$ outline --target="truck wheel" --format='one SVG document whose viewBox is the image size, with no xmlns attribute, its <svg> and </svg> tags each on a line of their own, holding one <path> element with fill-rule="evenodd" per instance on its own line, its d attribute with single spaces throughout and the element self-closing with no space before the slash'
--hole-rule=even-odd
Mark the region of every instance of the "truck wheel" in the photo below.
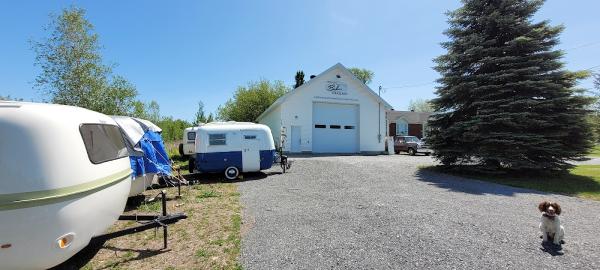
<svg viewBox="0 0 600 270">
<path fill-rule="evenodd" d="M 229 180 L 233 180 L 237 179 L 239 175 L 239 169 L 233 166 L 229 166 L 231 167 L 226 168 L 224 173 L 226 178 Z"/>
<path fill-rule="evenodd" d="M 194 172 L 195 164 L 195 160 L 194 158 L 190 158 L 188 161 L 188 169 L 189 173 L 193 173 Z"/>
<path fill-rule="evenodd" d="M 412 148 L 409 148 L 408 150 L 408 154 L 412 156 L 415 156 L 416 155 L 416 151 Z"/>
</svg>

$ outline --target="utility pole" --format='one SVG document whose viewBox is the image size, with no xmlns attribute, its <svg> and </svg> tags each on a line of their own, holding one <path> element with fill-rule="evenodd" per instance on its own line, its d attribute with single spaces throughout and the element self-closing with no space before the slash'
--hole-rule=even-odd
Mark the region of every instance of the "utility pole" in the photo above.
<svg viewBox="0 0 600 270">
<path fill-rule="evenodd" d="M 381 143 L 382 136 L 381 135 L 381 101 L 379 101 L 378 106 L 378 138 L 378 142 Z M 380 97 L 382 89 L 382 88 L 381 84 L 378 89 L 378 96 Z"/>
</svg>

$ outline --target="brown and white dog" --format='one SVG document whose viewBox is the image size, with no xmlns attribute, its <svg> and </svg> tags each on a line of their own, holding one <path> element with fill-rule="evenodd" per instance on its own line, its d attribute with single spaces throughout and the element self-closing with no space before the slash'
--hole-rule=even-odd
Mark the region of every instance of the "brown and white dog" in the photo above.
<svg viewBox="0 0 600 270">
<path fill-rule="evenodd" d="M 554 244 L 559 245 L 563 243 L 564 233 L 564 227 L 560 223 L 559 215 L 561 214 L 561 208 L 558 203 L 554 202 L 543 201 L 539 204 L 538 208 L 542 213 L 541 222 L 539 226 L 542 236 L 543 242 L 552 241 Z"/>
</svg>

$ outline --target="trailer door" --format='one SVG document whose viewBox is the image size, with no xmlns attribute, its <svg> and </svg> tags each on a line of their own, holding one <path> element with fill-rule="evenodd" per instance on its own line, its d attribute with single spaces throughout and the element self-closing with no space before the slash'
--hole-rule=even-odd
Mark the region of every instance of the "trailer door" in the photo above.
<svg viewBox="0 0 600 270">
<path fill-rule="evenodd" d="M 260 134 L 256 131 L 250 130 L 242 130 L 242 166 L 243 164 L 242 172 L 252 172 L 260 170 L 260 154 L 261 138 Z"/>
</svg>

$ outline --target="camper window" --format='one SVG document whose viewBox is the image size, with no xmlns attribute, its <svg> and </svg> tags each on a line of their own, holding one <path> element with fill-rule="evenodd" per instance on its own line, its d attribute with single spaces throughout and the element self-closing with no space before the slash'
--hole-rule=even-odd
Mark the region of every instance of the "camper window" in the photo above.
<svg viewBox="0 0 600 270">
<path fill-rule="evenodd" d="M 224 134 L 209 134 L 209 145 L 213 146 L 216 145 L 226 145 L 226 135 Z"/>
<path fill-rule="evenodd" d="M 187 139 L 191 141 L 195 140 L 196 132 L 189 132 L 187 135 Z"/>
<path fill-rule="evenodd" d="M 97 164 L 129 156 L 123 138 L 118 126 L 103 124 L 82 124 L 80 127 L 80 132 L 89 158 L 92 163 Z"/>
<path fill-rule="evenodd" d="M 256 139 L 256 136 L 254 135 L 244 135 L 244 138 L 248 140 L 251 140 Z"/>
</svg>

